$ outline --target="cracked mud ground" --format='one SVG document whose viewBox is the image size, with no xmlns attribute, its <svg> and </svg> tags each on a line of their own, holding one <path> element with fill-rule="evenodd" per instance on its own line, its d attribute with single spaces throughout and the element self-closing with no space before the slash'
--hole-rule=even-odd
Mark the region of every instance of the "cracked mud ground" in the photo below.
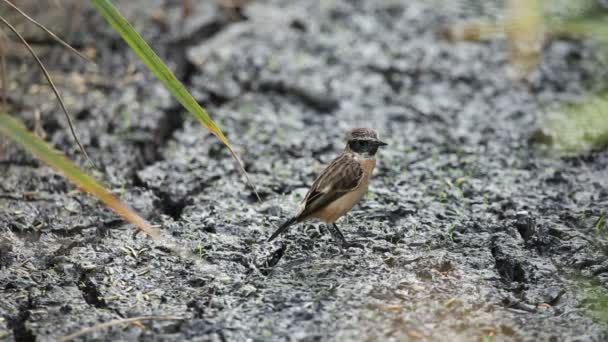
<svg viewBox="0 0 608 342">
<path fill-rule="evenodd" d="M 123 199 L 162 230 L 162 242 L 151 242 L 93 199 L 82 194 L 60 176 L 12 144 L 4 143 L 0 170 L 0 339 L 23 341 L 54 339 L 107 320 L 145 315 L 173 315 L 184 319 L 120 326 L 88 334 L 85 339 L 130 340 L 291 341 L 366 340 L 607 340 L 606 326 L 592 318 L 584 284 L 608 287 L 607 243 L 593 226 L 608 208 L 608 152 L 591 152 L 575 157 L 553 157 L 527 144 L 527 139 L 542 120 L 544 109 L 560 101 L 582 98 L 588 91 L 585 85 L 606 70 L 585 42 L 554 40 L 546 45 L 539 67 L 524 83 L 509 79 L 505 41 L 447 43 L 436 36 L 438 27 L 496 9 L 488 5 L 448 6 L 440 2 L 348 1 L 288 2 L 255 1 L 239 9 L 223 7 L 214 2 L 198 2 L 184 21 L 177 1 L 119 1 L 119 7 L 220 124 L 241 155 L 263 201 L 258 204 L 224 147 L 180 108 L 88 4 L 48 9 L 31 6 L 30 12 L 80 49 L 94 49 L 97 70 L 70 56 L 37 31 L 24 32 L 46 59 L 74 117 L 79 136 L 101 171 L 90 171 Z M 348 128 L 373 126 L 391 146 L 381 151 L 368 196 L 339 224 L 348 239 L 364 246 L 340 251 L 322 225 L 301 223 L 271 245 L 263 241 L 294 209 L 319 170 L 340 151 Z M 14 114 L 34 127 L 36 109 L 40 110 L 42 130 L 48 140 L 84 166 L 56 103 L 27 56 L 16 48 L 9 61 L 12 84 L 9 101 Z M 284 247 L 282 259 L 269 271 L 255 267 Z M 183 254 L 166 245 L 180 244 Z M 79 12 L 80 20 L 64 20 Z"/>
</svg>

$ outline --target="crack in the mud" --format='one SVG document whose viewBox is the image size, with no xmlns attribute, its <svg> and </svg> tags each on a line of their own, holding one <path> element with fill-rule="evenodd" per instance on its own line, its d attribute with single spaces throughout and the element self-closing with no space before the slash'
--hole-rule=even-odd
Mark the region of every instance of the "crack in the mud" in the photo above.
<svg viewBox="0 0 608 342">
<path fill-rule="evenodd" d="M 19 313 L 14 317 L 6 317 L 8 323 L 8 327 L 13 330 L 13 337 L 16 342 L 31 342 L 36 341 L 36 336 L 32 330 L 26 326 L 26 322 L 30 319 L 30 310 L 34 308 L 34 304 L 32 298 L 28 295 L 27 303 L 19 307 Z"/>
<path fill-rule="evenodd" d="M 17 166 L 28 167 L 37 168 L 40 164 L 38 160 L 32 159 L 19 160 L 15 159 L 3 159 L 5 160 L 0 160 L 0 166 L 4 165 L 7 166 Z"/>
<path fill-rule="evenodd" d="M 144 158 L 143 164 L 133 171 L 132 178 L 133 185 L 151 190 L 160 200 L 159 209 L 165 214 L 171 217 L 175 220 L 179 220 L 183 210 L 188 203 L 186 197 L 177 199 L 171 198 L 169 194 L 150 187 L 142 180 L 138 177 L 138 172 L 153 164 L 164 161 L 163 150 L 172 139 L 174 133 L 183 128 L 185 117 L 181 114 L 186 110 L 179 104 L 164 110 L 164 114 L 159 123 L 154 136 L 159 138 L 154 142 L 150 144 L 141 144 L 139 147 L 142 155 L 149 157 Z M 179 78 L 186 88 L 190 87 L 192 77 L 197 71 L 197 67 L 186 58 L 186 50 L 193 42 L 185 41 L 175 45 L 175 53 L 178 57 L 174 58 L 181 61 L 183 69 Z M 228 24 L 221 24 L 212 30 L 205 29 L 205 40 L 210 38 L 228 26 Z M 225 103 L 224 99 L 218 97 L 216 105 Z"/>
<path fill-rule="evenodd" d="M 258 89 L 262 92 L 275 92 L 286 95 L 291 95 L 306 105 L 321 112 L 332 112 L 338 109 L 340 105 L 339 101 L 326 93 L 318 92 L 297 84 L 287 83 L 281 81 L 275 82 L 271 82 L 267 81 L 260 84 Z"/>
<path fill-rule="evenodd" d="M 216 20 L 202 26 L 196 31 L 188 35 L 188 37 L 170 43 L 171 57 L 181 69 L 176 75 L 185 87 L 188 88 L 192 85 L 192 77 L 198 72 L 197 68 L 187 57 L 187 49 L 203 41 L 209 40 L 228 27 L 236 21 L 226 20 Z M 145 167 L 159 161 L 163 161 L 162 150 L 171 139 L 174 133 L 183 127 L 184 122 L 184 118 L 181 114 L 185 109 L 179 104 L 178 104 L 164 111 L 164 115 L 159 123 L 159 127 L 155 135 L 158 139 L 156 144 L 151 144 L 154 151 L 148 155 L 152 157 L 147 159 L 135 173 Z M 150 148 L 147 144 L 139 148 L 146 150 Z"/>
<path fill-rule="evenodd" d="M 503 234 L 496 234 L 491 241 L 491 253 L 495 261 L 495 267 L 499 275 L 500 275 L 504 282 L 509 283 L 514 282 L 521 283 L 525 283 L 527 279 L 526 272 L 522 264 L 522 261 L 518 259 L 515 255 L 511 255 L 509 251 L 508 241 L 504 238 Z"/>
<path fill-rule="evenodd" d="M 82 293 L 83 299 L 90 305 L 94 307 L 103 309 L 107 308 L 107 304 L 101 295 L 98 289 L 96 284 L 92 281 L 86 273 L 83 273 L 80 277 L 78 283 L 78 287 Z"/>
<path fill-rule="evenodd" d="M 162 212 L 167 215 L 171 217 L 176 221 L 180 220 L 183 210 L 187 206 L 188 202 L 186 198 L 180 198 L 176 200 L 172 198 L 167 194 L 163 192 L 159 192 L 155 191 L 156 195 L 160 194 L 160 204 Z"/>
<path fill-rule="evenodd" d="M 159 198 L 155 206 L 157 208 L 164 214 L 171 217 L 176 221 L 180 219 L 184 208 L 189 204 L 188 195 L 186 196 L 175 199 L 168 193 L 150 186 L 145 182 L 138 176 L 137 172 L 135 172 L 133 178 L 133 185 L 145 189 L 150 190 Z"/>
<path fill-rule="evenodd" d="M 55 200 L 51 198 L 44 198 L 27 196 L 23 194 L 24 195 L 16 195 L 0 194 L 0 199 L 4 199 L 8 200 L 24 202 L 37 202 L 41 201 L 48 202 L 54 202 Z"/>
<path fill-rule="evenodd" d="M 388 84 L 394 93 L 399 93 L 403 86 L 403 82 L 396 79 L 395 75 L 405 74 L 394 67 L 387 67 L 385 68 L 377 66 L 370 65 L 368 67 L 369 71 L 376 73 L 382 76 L 387 84 Z"/>
<path fill-rule="evenodd" d="M 26 241 L 34 242 L 38 242 L 40 240 L 42 233 L 44 229 L 37 229 L 32 226 L 18 223 L 14 221 L 8 223 L 8 228 L 16 235 L 22 239 Z"/>
</svg>

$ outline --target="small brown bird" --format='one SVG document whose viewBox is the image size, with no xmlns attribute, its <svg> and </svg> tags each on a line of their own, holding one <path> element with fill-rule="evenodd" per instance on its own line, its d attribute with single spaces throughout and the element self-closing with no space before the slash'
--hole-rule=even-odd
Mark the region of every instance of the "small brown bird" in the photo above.
<svg viewBox="0 0 608 342">
<path fill-rule="evenodd" d="M 361 198 L 367 191 L 369 180 L 376 163 L 375 155 L 379 147 L 388 145 L 379 139 L 377 132 L 368 128 L 357 128 L 350 131 L 344 151 L 330 163 L 316 179 L 300 205 L 296 214 L 272 234 L 268 241 L 271 241 L 293 224 L 312 218 L 318 218 L 325 222 L 334 239 L 343 246 L 349 245 L 335 223 L 336 220 L 348 212 Z"/>
</svg>

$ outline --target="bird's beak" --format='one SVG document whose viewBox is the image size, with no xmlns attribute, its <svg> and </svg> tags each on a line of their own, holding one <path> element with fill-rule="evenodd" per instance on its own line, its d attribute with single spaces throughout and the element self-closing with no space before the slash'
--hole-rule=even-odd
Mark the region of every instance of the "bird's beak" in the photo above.
<svg viewBox="0 0 608 342">
<path fill-rule="evenodd" d="M 378 140 L 377 139 L 376 144 L 379 146 L 387 146 L 388 144 L 382 141 Z"/>
</svg>

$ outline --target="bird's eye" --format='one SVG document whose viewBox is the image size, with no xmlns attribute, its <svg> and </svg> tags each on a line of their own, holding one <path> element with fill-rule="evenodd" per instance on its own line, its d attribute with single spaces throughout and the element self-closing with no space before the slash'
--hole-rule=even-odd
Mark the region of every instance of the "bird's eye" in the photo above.
<svg viewBox="0 0 608 342">
<path fill-rule="evenodd" d="M 350 143 L 352 149 L 356 151 L 360 151 L 366 148 L 368 142 L 367 141 L 355 140 Z"/>
</svg>

